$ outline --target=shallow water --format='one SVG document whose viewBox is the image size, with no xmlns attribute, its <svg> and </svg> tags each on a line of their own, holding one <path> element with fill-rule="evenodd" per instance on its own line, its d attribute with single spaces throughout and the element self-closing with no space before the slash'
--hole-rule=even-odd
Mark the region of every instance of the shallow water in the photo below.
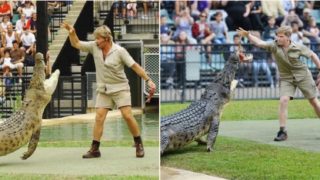
<svg viewBox="0 0 320 180">
<path fill-rule="evenodd" d="M 74 123 L 49 126 L 42 127 L 40 141 L 77 141 L 92 140 L 92 132 L 94 123 L 94 119 L 92 119 L 92 123 Z M 107 118 L 104 125 L 104 131 L 103 135 L 102 140 L 113 141 L 132 140 L 132 136 L 125 121 L 120 117 L 118 118 Z M 141 133 L 143 140 L 147 140 L 156 141 L 159 139 L 159 117 L 157 113 L 142 114 L 134 116 L 138 122 Z"/>
</svg>

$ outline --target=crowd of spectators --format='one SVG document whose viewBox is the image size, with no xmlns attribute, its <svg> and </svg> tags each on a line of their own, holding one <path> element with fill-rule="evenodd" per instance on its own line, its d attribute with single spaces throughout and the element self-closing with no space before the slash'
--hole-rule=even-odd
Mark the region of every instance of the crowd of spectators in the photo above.
<svg viewBox="0 0 320 180">
<path fill-rule="evenodd" d="M 320 6 L 320 1 L 287 0 L 235 1 L 223 0 L 217 1 L 201 0 L 185 1 L 161 1 L 161 12 L 160 31 L 161 35 L 166 41 L 176 45 L 171 47 L 171 56 L 166 46 L 161 46 L 161 52 L 163 51 L 168 55 L 161 54 L 161 62 L 169 61 L 178 65 L 186 57 L 181 55 L 181 35 L 187 37 L 183 44 L 192 44 L 201 45 L 202 49 L 197 46 L 192 46 L 201 50 L 205 54 L 206 64 L 211 65 L 215 58 L 210 56 L 221 46 L 229 44 L 230 48 L 219 49 L 225 51 L 232 50 L 239 47 L 238 43 L 240 44 L 247 43 L 247 40 L 241 39 L 236 34 L 235 30 L 239 27 L 252 31 L 256 35 L 267 41 L 273 41 L 275 38 L 275 33 L 278 27 L 286 25 L 291 26 L 293 30 L 291 40 L 296 43 L 310 44 L 311 50 L 318 51 L 318 43 L 320 42 L 318 25 L 320 14 L 318 9 Z M 274 80 L 271 73 L 271 68 L 276 68 L 273 57 L 267 54 L 261 55 L 262 50 L 245 46 L 244 50 L 254 54 L 254 62 L 248 65 L 244 65 L 238 70 L 252 75 L 252 84 L 258 87 L 259 83 L 258 76 L 260 69 L 264 72 L 271 88 L 276 85 L 277 77 Z M 172 65 L 169 73 L 172 77 Z M 239 80 L 245 78 L 242 73 Z M 167 71 L 166 66 L 162 69 Z"/>
<path fill-rule="evenodd" d="M 137 0 L 113 0 L 113 5 L 114 9 L 113 13 L 115 18 L 127 18 L 131 19 L 136 18 L 147 19 L 151 17 L 149 13 L 150 13 L 150 9 L 151 9 L 154 7 L 156 3 L 155 4 L 154 0 L 145 1 Z M 143 12 L 140 16 L 138 13 L 138 7 L 143 7 Z"/>
<path fill-rule="evenodd" d="M 25 66 L 34 66 L 34 57 L 36 45 L 37 33 L 37 19 L 36 6 L 35 1 L 20 0 L 16 0 L 8 1 L 1 0 L 0 3 L 0 69 L 2 73 L 1 75 L 1 84 L 8 89 L 13 85 L 14 81 L 20 84 L 22 83 L 22 78 Z M 48 15 L 52 14 L 53 10 L 62 6 L 68 5 L 70 3 L 63 1 L 48 1 Z M 6 94 L 2 92 L 2 95 Z M 17 77 L 14 75 L 17 74 Z"/>
</svg>

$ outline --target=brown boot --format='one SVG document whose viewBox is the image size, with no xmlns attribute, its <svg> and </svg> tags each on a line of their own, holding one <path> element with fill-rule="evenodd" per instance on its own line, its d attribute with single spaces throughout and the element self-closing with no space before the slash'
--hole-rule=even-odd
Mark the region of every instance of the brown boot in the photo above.
<svg viewBox="0 0 320 180">
<path fill-rule="evenodd" d="M 136 156 L 137 158 L 141 158 L 144 157 L 144 150 L 142 142 L 141 144 L 136 144 Z"/>
<path fill-rule="evenodd" d="M 87 153 L 82 156 L 82 158 L 97 158 L 101 157 L 101 152 L 100 154 L 99 148 L 100 142 L 96 141 L 93 141 L 91 147 L 91 148 Z"/>
<path fill-rule="evenodd" d="M 136 156 L 137 158 L 141 158 L 144 157 L 144 153 L 145 155 L 144 151 L 143 144 L 140 136 L 136 137 L 134 137 L 135 144 L 136 150 Z"/>
</svg>

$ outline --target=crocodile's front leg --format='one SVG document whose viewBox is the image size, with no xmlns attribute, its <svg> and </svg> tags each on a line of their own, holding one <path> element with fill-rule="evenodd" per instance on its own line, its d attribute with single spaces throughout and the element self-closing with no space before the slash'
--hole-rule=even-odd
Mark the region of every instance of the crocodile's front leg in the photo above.
<svg viewBox="0 0 320 180">
<path fill-rule="evenodd" d="M 199 144 L 197 145 L 207 145 L 207 140 L 203 139 L 206 137 L 202 136 L 194 140 Z"/>
<path fill-rule="evenodd" d="M 29 142 L 28 147 L 28 151 L 22 154 L 24 155 L 21 157 L 24 161 L 25 160 L 31 156 L 36 149 L 38 142 L 40 138 L 40 131 L 41 129 L 40 126 L 37 130 L 36 128 L 32 135 Z"/>
<path fill-rule="evenodd" d="M 213 146 L 216 140 L 217 134 L 218 134 L 220 118 L 219 114 L 217 115 L 215 115 L 212 120 L 211 123 L 209 131 L 207 138 L 207 151 L 210 152 L 213 150 Z"/>
<path fill-rule="evenodd" d="M 162 155 L 167 148 L 168 148 L 170 141 L 169 136 L 167 132 L 168 131 L 165 131 L 161 132 L 161 153 Z"/>
</svg>

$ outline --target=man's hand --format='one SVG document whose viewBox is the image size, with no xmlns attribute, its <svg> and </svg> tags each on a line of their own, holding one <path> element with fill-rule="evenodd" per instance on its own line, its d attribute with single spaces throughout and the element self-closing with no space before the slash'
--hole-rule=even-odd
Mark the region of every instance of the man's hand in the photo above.
<svg viewBox="0 0 320 180">
<path fill-rule="evenodd" d="M 244 29 L 240 27 L 236 30 L 238 34 L 242 37 L 248 37 L 249 33 L 249 31 L 244 30 Z"/>
<path fill-rule="evenodd" d="M 74 29 L 71 25 L 66 22 L 62 22 L 61 25 L 61 27 L 66 29 L 69 33 L 71 33 L 75 30 Z"/>
<path fill-rule="evenodd" d="M 151 79 L 148 81 L 149 91 L 149 95 L 146 101 L 146 103 L 149 103 L 150 102 L 152 97 L 154 94 L 156 90 L 156 85 L 153 83 Z"/>
</svg>

